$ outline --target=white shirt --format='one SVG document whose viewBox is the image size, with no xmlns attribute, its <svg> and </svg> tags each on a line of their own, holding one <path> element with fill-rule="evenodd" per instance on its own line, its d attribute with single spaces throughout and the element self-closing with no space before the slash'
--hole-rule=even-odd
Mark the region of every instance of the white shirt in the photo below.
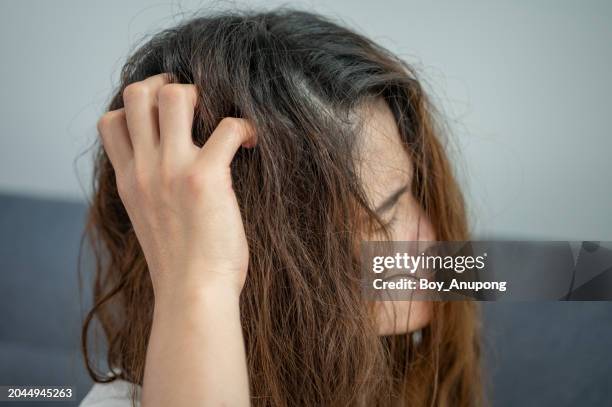
<svg viewBox="0 0 612 407">
<path fill-rule="evenodd" d="M 116 380 L 109 383 L 96 383 L 81 402 L 79 407 L 132 407 L 132 395 L 135 385 L 126 381 L 120 380 Z M 136 385 L 136 406 L 140 407 L 140 395 L 141 387 Z"/>
</svg>

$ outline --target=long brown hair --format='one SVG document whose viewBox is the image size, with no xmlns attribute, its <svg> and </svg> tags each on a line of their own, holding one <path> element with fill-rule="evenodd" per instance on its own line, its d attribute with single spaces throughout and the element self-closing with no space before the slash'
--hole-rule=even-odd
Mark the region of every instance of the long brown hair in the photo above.
<svg viewBox="0 0 612 407">
<path fill-rule="evenodd" d="M 417 347 L 408 334 L 378 337 L 370 310 L 361 295 L 354 241 L 360 236 L 355 209 L 367 213 L 372 221 L 380 222 L 367 202 L 352 158 L 359 128 L 355 114 L 359 106 L 376 96 L 385 100 L 396 118 L 400 133 L 414 164 L 413 192 L 427 215 L 439 240 L 466 240 L 468 235 L 462 197 L 453 177 L 434 119 L 433 109 L 411 67 L 366 38 L 318 15 L 290 10 L 253 13 L 228 13 L 196 18 L 154 36 L 131 56 L 122 70 L 121 83 L 110 104 L 109 111 L 123 107 L 122 90 L 131 83 L 162 72 L 170 73 L 176 82 L 195 84 L 200 94 L 193 131 L 194 144 L 202 145 L 220 120 L 227 116 L 244 117 L 253 123 L 259 136 L 256 149 L 239 151 L 232 165 L 234 188 L 240 204 L 250 250 L 248 277 L 240 299 L 253 406 L 387 405 L 438 406 L 478 406 L 481 390 L 476 310 L 472 302 L 435 302 L 432 319 Z M 84 322 L 82 341 L 88 372 L 97 383 L 122 379 L 141 385 L 154 300 L 147 266 L 128 217 L 117 192 L 113 169 L 102 148 L 98 148 L 95 170 L 94 191 L 87 228 L 97 259 L 93 305 Z M 101 326 L 106 343 L 106 364 L 115 370 L 109 375 L 98 367 L 89 345 L 94 320 Z"/>
</svg>

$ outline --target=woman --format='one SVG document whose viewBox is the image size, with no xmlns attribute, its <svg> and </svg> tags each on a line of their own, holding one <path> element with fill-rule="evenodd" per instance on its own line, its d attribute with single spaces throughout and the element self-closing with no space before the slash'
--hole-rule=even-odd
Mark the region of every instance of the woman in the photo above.
<svg viewBox="0 0 612 407">
<path fill-rule="evenodd" d="M 410 67 L 366 38 L 317 15 L 287 10 L 259 13 L 229 13 L 194 19 L 157 35 L 135 52 L 123 69 L 120 87 L 98 125 L 103 147 L 99 150 L 88 230 L 99 256 L 93 306 L 83 326 L 83 346 L 90 375 L 98 383 L 82 404 L 88 406 L 129 405 L 133 400 L 146 406 L 241 405 L 271 406 L 478 405 L 480 398 L 478 333 L 474 305 L 467 302 L 367 302 L 360 293 L 359 244 L 361 240 L 466 240 L 468 235 L 463 204 L 434 124 L 431 106 Z M 107 368 L 94 366 L 88 340 L 95 319 L 100 322 L 106 342 Z"/>
</svg>

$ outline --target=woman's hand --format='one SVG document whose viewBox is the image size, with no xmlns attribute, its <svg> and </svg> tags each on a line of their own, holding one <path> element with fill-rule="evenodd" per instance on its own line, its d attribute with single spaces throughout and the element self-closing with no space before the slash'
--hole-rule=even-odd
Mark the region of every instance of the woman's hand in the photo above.
<svg viewBox="0 0 612 407">
<path fill-rule="evenodd" d="M 224 118 L 204 146 L 199 149 L 192 141 L 192 123 L 198 94 L 193 85 L 169 84 L 167 75 L 157 75 L 125 87 L 123 94 L 125 108 L 106 113 L 100 120 L 98 126 L 106 152 L 115 170 L 119 194 L 126 208 L 147 261 L 156 296 L 187 286 L 194 288 L 222 284 L 240 292 L 245 280 L 248 263 L 248 249 L 240 212 L 232 186 L 230 164 L 239 146 L 251 146 L 255 144 L 254 134 L 245 119 Z"/>
<path fill-rule="evenodd" d="M 198 95 L 194 86 L 168 83 L 167 75 L 157 75 L 128 86 L 123 94 L 125 108 L 104 114 L 98 125 L 105 149 L 115 170 L 119 194 L 126 208 L 147 261 L 155 295 L 155 306 L 145 365 L 142 398 L 142 406 L 170 406 L 220 405 L 249 406 L 249 387 L 245 351 L 240 322 L 239 295 L 245 281 L 248 264 L 248 249 L 240 212 L 232 186 L 230 163 L 239 146 L 254 146 L 255 137 L 248 123 L 242 119 L 224 118 L 201 149 L 192 143 L 192 123 Z"/>
</svg>

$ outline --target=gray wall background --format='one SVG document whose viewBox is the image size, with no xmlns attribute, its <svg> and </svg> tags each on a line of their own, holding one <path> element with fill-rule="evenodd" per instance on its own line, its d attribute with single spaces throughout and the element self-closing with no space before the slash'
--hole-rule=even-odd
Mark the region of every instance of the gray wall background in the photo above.
<svg viewBox="0 0 612 407">
<path fill-rule="evenodd" d="M 451 1 L 419 2 L 400 0 L 374 1 L 310 1 L 285 3 L 335 16 L 396 52 L 418 68 L 452 128 L 451 149 L 460 158 L 455 162 L 469 202 L 475 231 L 481 235 L 506 235 L 517 237 L 612 240 L 612 172 L 609 165 L 612 145 L 609 123 L 612 103 L 612 46 L 612 1 L 458 2 Z M 77 178 L 88 187 L 90 160 L 88 155 L 74 162 L 95 137 L 95 123 L 105 106 L 127 53 L 146 35 L 168 26 L 199 9 L 279 5 L 278 1 L 226 2 L 188 1 L 4 1 L 0 3 L 0 82 L 0 191 L 81 201 L 86 196 Z"/>
<path fill-rule="evenodd" d="M 331 2 L 312 1 L 291 3 L 343 19 L 345 23 L 370 36 L 416 65 L 451 128 L 451 151 L 470 206 L 475 232 L 496 237 L 612 240 L 612 173 L 609 169 L 612 140 L 608 124 L 612 102 L 612 46 L 612 1 L 467 2 L 357 1 L 343 0 Z M 174 24 L 197 9 L 210 9 L 211 2 L 31 1 L 0 1 L 0 286 L 0 384 L 76 385 L 79 400 L 91 386 L 81 362 L 78 342 L 82 311 L 88 306 L 90 267 L 85 266 L 83 299 L 79 295 L 76 267 L 91 165 L 88 155 L 75 162 L 95 138 L 95 124 L 112 90 L 126 55 L 145 35 Z M 612 342 L 612 302 L 567 303 L 483 303 L 486 377 L 493 406 L 608 406 L 612 399 L 610 346 Z M 214 8 L 281 4 L 275 1 L 214 3 Z"/>
</svg>

